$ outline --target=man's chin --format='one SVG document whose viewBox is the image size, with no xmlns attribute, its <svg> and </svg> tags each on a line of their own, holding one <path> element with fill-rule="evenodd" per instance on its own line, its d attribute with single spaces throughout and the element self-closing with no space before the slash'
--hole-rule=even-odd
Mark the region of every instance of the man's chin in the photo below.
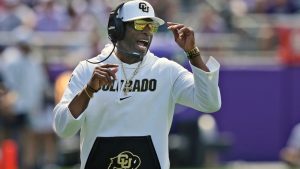
<svg viewBox="0 0 300 169">
<path fill-rule="evenodd" d="M 143 53 L 146 54 L 148 50 L 148 47 L 142 46 L 138 46 L 136 49 L 137 52 L 143 54 Z"/>
<path fill-rule="evenodd" d="M 144 48 L 146 49 L 140 49 L 136 50 L 135 54 L 136 53 L 137 53 L 141 56 L 145 56 L 147 54 L 148 48 Z"/>
</svg>

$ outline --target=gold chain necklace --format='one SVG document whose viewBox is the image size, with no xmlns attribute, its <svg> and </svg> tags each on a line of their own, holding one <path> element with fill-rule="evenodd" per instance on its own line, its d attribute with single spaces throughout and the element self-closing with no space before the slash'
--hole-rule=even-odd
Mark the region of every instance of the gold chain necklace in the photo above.
<svg viewBox="0 0 300 169">
<path fill-rule="evenodd" d="M 125 79 L 125 83 L 124 81 L 125 84 L 123 89 L 124 95 L 127 95 L 129 91 L 133 90 L 132 89 L 132 85 L 130 85 L 130 81 L 132 81 L 132 80 L 136 74 L 137 74 L 140 67 L 142 63 L 142 61 L 140 62 L 134 71 L 130 79 L 127 79 L 127 78 L 123 64 L 121 60 L 120 61 L 121 65 L 123 74 Z"/>
</svg>

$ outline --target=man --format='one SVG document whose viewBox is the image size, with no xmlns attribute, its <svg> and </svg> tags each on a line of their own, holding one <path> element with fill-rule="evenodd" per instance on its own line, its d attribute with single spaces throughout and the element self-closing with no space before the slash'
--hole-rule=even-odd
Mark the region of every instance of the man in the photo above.
<svg viewBox="0 0 300 169">
<path fill-rule="evenodd" d="M 52 119 L 49 115 L 50 112 L 46 113 L 44 109 L 45 102 L 44 102 L 47 91 L 49 91 L 49 83 L 42 64 L 34 58 L 32 47 L 30 43 L 31 34 L 26 32 L 20 29 L 21 30 L 14 30 L 18 37 L 16 45 L 9 48 L 6 50 L 14 50 L 16 55 L 9 55 L 14 59 L 6 65 L 3 71 L 4 83 L 9 91 L 3 98 L 6 109 L 6 118 L 10 120 L 5 120 L 7 126 L 11 131 L 10 135 L 17 140 L 20 146 L 21 158 L 20 168 L 33 168 L 38 165 L 36 161 L 41 152 L 37 145 L 44 143 L 48 145 L 45 153 L 46 160 L 49 164 L 54 162 L 54 148 L 48 150 L 48 147 L 56 147 L 53 145 L 54 133 L 51 127 Z M 39 144 L 37 144 L 37 138 L 39 138 Z M 53 152 L 52 154 L 47 152 Z"/>
<path fill-rule="evenodd" d="M 181 24 L 168 22 L 168 29 L 172 31 L 178 45 L 186 52 L 191 64 L 193 74 L 180 65 L 164 58 L 159 58 L 148 50 L 152 40 L 153 34 L 164 21 L 154 15 L 154 11 L 151 5 L 146 1 L 134 0 L 119 6 L 110 16 L 108 27 L 108 33 L 114 45 L 107 45 L 99 55 L 88 61 L 81 61 L 73 72 L 69 83 L 64 93 L 63 97 L 54 110 L 55 114 L 54 128 L 59 136 L 66 137 L 74 135 L 77 131 L 81 130 L 81 169 L 94 168 L 161 168 L 166 169 L 170 167 L 168 153 L 168 134 L 171 126 L 174 109 L 176 102 L 196 109 L 203 112 L 214 112 L 220 109 L 221 103 L 218 81 L 219 63 L 211 57 L 205 65 L 196 46 L 193 30 Z M 124 26 L 123 30 L 114 30 Z"/>
</svg>

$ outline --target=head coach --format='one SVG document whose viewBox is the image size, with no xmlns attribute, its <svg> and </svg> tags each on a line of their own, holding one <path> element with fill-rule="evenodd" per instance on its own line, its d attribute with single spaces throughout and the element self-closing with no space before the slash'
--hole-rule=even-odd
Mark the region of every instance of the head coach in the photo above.
<svg viewBox="0 0 300 169">
<path fill-rule="evenodd" d="M 115 168 L 142 169 L 168 169 L 170 165 L 168 151 L 168 136 L 176 104 L 181 104 L 203 112 L 214 112 L 220 109 L 221 105 L 220 92 L 218 84 L 220 64 L 211 56 L 205 64 L 195 42 L 194 32 L 191 28 L 179 23 L 167 22 L 168 29 L 173 33 L 175 41 L 185 52 L 182 57 L 189 59 L 192 73 L 176 62 L 163 58 L 159 58 L 149 51 L 153 36 L 160 25 L 166 24 L 163 20 L 155 16 L 154 9 L 147 1 L 133 0 L 121 4 L 110 13 L 107 29 L 109 38 L 112 43 L 106 45 L 99 55 L 88 60 L 81 61 L 74 70 L 71 78 L 62 98 L 55 108 L 54 129 L 59 136 L 64 137 L 74 136 L 80 129 L 81 169 L 111 169 Z"/>
</svg>

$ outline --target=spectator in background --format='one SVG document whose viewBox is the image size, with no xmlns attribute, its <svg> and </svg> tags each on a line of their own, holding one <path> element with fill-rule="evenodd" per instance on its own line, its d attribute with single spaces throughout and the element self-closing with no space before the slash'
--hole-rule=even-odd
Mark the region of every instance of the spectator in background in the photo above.
<svg viewBox="0 0 300 169">
<path fill-rule="evenodd" d="M 10 92 L 9 98 L 5 100 L 10 100 L 10 117 L 12 117 L 11 124 L 10 124 L 13 129 L 14 139 L 16 139 L 20 148 L 20 168 L 25 169 L 33 169 L 39 165 L 36 163 L 54 163 L 56 146 L 55 145 L 53 132 L 51 126 L 52 122 L 50 118 L 52 117 L 50 112 L 47 113 L 45 109 L 45 102 L 44 102 L 47 91 L 52 92 L 50 87 L 49 89 L 48 78 L 41 63 L 34 59 L 32 53 L 32 49 L 29 43 L 30 35 L 20 29 L 20 32 L 16 31 L 16 35 L 19 39 L 15 47 L 10 47 L 16 50 L 17 57 L 6 66 L 3 71 L 4 77 L 4 81 Z M 52 108 L 48 108 L 50 111 Z"/>
<path fill-rule="evenodd" d="M 0 74 L 0 145 L 7 139 L 16 139 L 15 135 L 18 128 L 18 124 L 16 123 L 21 122 L 16 117 L 12 109 L 14 103 L 16 99 L 16 96 L 14 92 L 8 90 L 8 89 L 4 83 L 4 80 L 2 74 Z"/>
<path fill-rule="evenodd" d="M 5 115 L 6 115 L 5 111 L 6 113 L 6 103 L 5 96 L 7 93 L 6 87 L 4 86 L 3 79 L 1 72 L 1 68 L 0 71 L 0 130 L 1 128 L 0 133 L 0 145 L 2 142 L 6 137 L 6 133 L 7 129 L 5 124 L 4 123 L 6 120 Z"/>
<path fill-rule="evenodd" d="M 184 11 L 186 11 L 186 12 L 191 10 L 196 5 L 194 4 L 198 4 L 200 1 L 200 3 L 205 2 L 205 0 L 180 0 L 181 5 Z"/>
<path fill-rule="evenodd" d="M 17 0 L 5 0 L 1 3 L 3 3 L 3 7 L 1 11 L 0 9 L 0 31 L 10 31 L 16 28 L 21 25 L 21 20 L 16 14 L 15 10 L 17 6 Z"/>
<path fill-rule="evenodd" d="M 71 76 L 72 72 L 71 70 L 68 70 L 63 72 L 56 78 L 55 82 L 54 87 L 55 104 L 59 103 L 59 102 L 61 99 L 63 95 L 65 88 L 66 88 Z"/>
<path fill-rule="evenodd" d="M 221 17 L 217 15 L 217 14 L 211 7 L 207 6 L 206 6 L 201 10 L 203 10 L 202 15 L 203 13 L 202 17 L 199 18 L 200 21 L 199 22 L 200 25 L 199 26 L 198 31 L 204 33 L 220 33 L 225 32 L 225 23 Z"/>
<path fill-rule="evenodd" d="M 262 14 L 268 13 L 267 12 L 267 11 L 269 7 L 269 5 L 268 0 L 255 0 L 255 2 L 252 8 L 249 9 L 249 13 Z"/>
<path fill-rule="evenodd" d="M 29 27 L 27 28 L 33 29 L 35 27 L 36 23 L 36 19 L 37 17 L 35 11 L 31 8 L 25 4 L 20 2 L 20 0 L 14 0 L 12 1 L 16 1 L 15 8 L 15 13 L 21 21 L 22 26 Z"/>
<path fill-rule="evenodd" d="M 296 3 L 296 1 L 290 0 L 276 0 L 272 1 L 269 2 L 271 2 L 270 6 L 267 11 L 267 13 L 272 14 L 294 14 L 298 12 L 299 12 L 299 8 Z"/>
<path fill-rule="evenodd" d="M 154 5 L 153 6 L 156 10 L 156 15 L 161 16 L 162 19 L 165 20 L 175 20 L 177 14 L 179 13 L 180 7 L 178 2 L 173 0 L 166 0 L 162 1 L 158 0 L 149 0 L 150 3 Z"/>
<path fill-rule="evenodd" d="M 26 4 L 28 7 L 33 8 L 34 8 L 35 4 L 36 6 L 39 0 L 22 0 L 22 3 Z"/>
<path fill-rule="evenodd" d="M 58 155 L 59 157 L 58 162 L 59 166 L 65 167 L 65 166 L 69 167 L 70 166 L 75 166 L 80 163 L 80 148 L 79 150 L 80 144 L 80 139 L 79 134 L 77 134 L 73 137 L 67 138 L 59 138 L 58 142 L 59 150 Z M 58 76 L 55 81 L 54 86 L 54 88 L 55 104 L 59 103 L 62 97 L 70 79 L 72 74 L 72 70 L 67 70 L 58 75 Z"/>
<path fill-rule="evenodd" d="M 0 69 L 0 97 L 3 96 L 4 92 L 5 94 L 5 88 L 3 83 L 3 79 L 2 74 Z"/>
<path fill-rule="evenodd" d="M 37 17 L 37 21 L 36 30 L 43 31 L 60 31 L 64 30 L 66 21 L 67 21 L 67 15 L 65 6 L 60 5 L 57 1 L 53 0 L 41 0 L 35 9 L 36 11 Z"/>
<path fill-rule="evenodd" d="M 281 159 L 288 164 L 293 167 L 299 168 L 300 166 L 300 123 L 299 123 L 293 128 L 287 143 L 286 147 L 285 147 L 281 150 L 280 155 Z"/>
<path fill-rule="evenodd" d="M 88 4 L 84 1 L 76 0 L 78 1 L 70 1 L 67 6 L 67 10 L 68 22 L 66 22 L 66 27 L 65 29 L 69 31 L 92 31 L 96 29 L 97 31 L 98 27 L 97 19 L 94 15 L 93 16 L 89 10 L 88 12 Z"/>
<path fill-rule="evenodd" d="M 34 11 L 30 8 L 24 4 L 19 1 L 21 0 L 5 0 L 2 2 L 4 6 L 0 6 L 0 31 L 11 31 L 21 26 L 25 26 L 29 28 L 33 28 L 35 26 L 36 22 L 36 16 Z M 0 44 L 0 50 L 3 50 L 7 44 L 3 43 L 5 44 Z"/>
<path fill-rule="evenodd" d="M 109 0 L 101 0 L 103 1 L 95 0 L 82 0 L 80 1 L 85 1 L 87 4 L 87 10 L 90 14 L 94 15 L 97 19 L 99 24 L 102 28 L 106 28 L 106 27 L 108 20 L 107 18 L 110 12 L 111 8 L 112 2 Z M 102 33 L 107 33 L 105 32 L 104 32 Z"/>
</svg>

